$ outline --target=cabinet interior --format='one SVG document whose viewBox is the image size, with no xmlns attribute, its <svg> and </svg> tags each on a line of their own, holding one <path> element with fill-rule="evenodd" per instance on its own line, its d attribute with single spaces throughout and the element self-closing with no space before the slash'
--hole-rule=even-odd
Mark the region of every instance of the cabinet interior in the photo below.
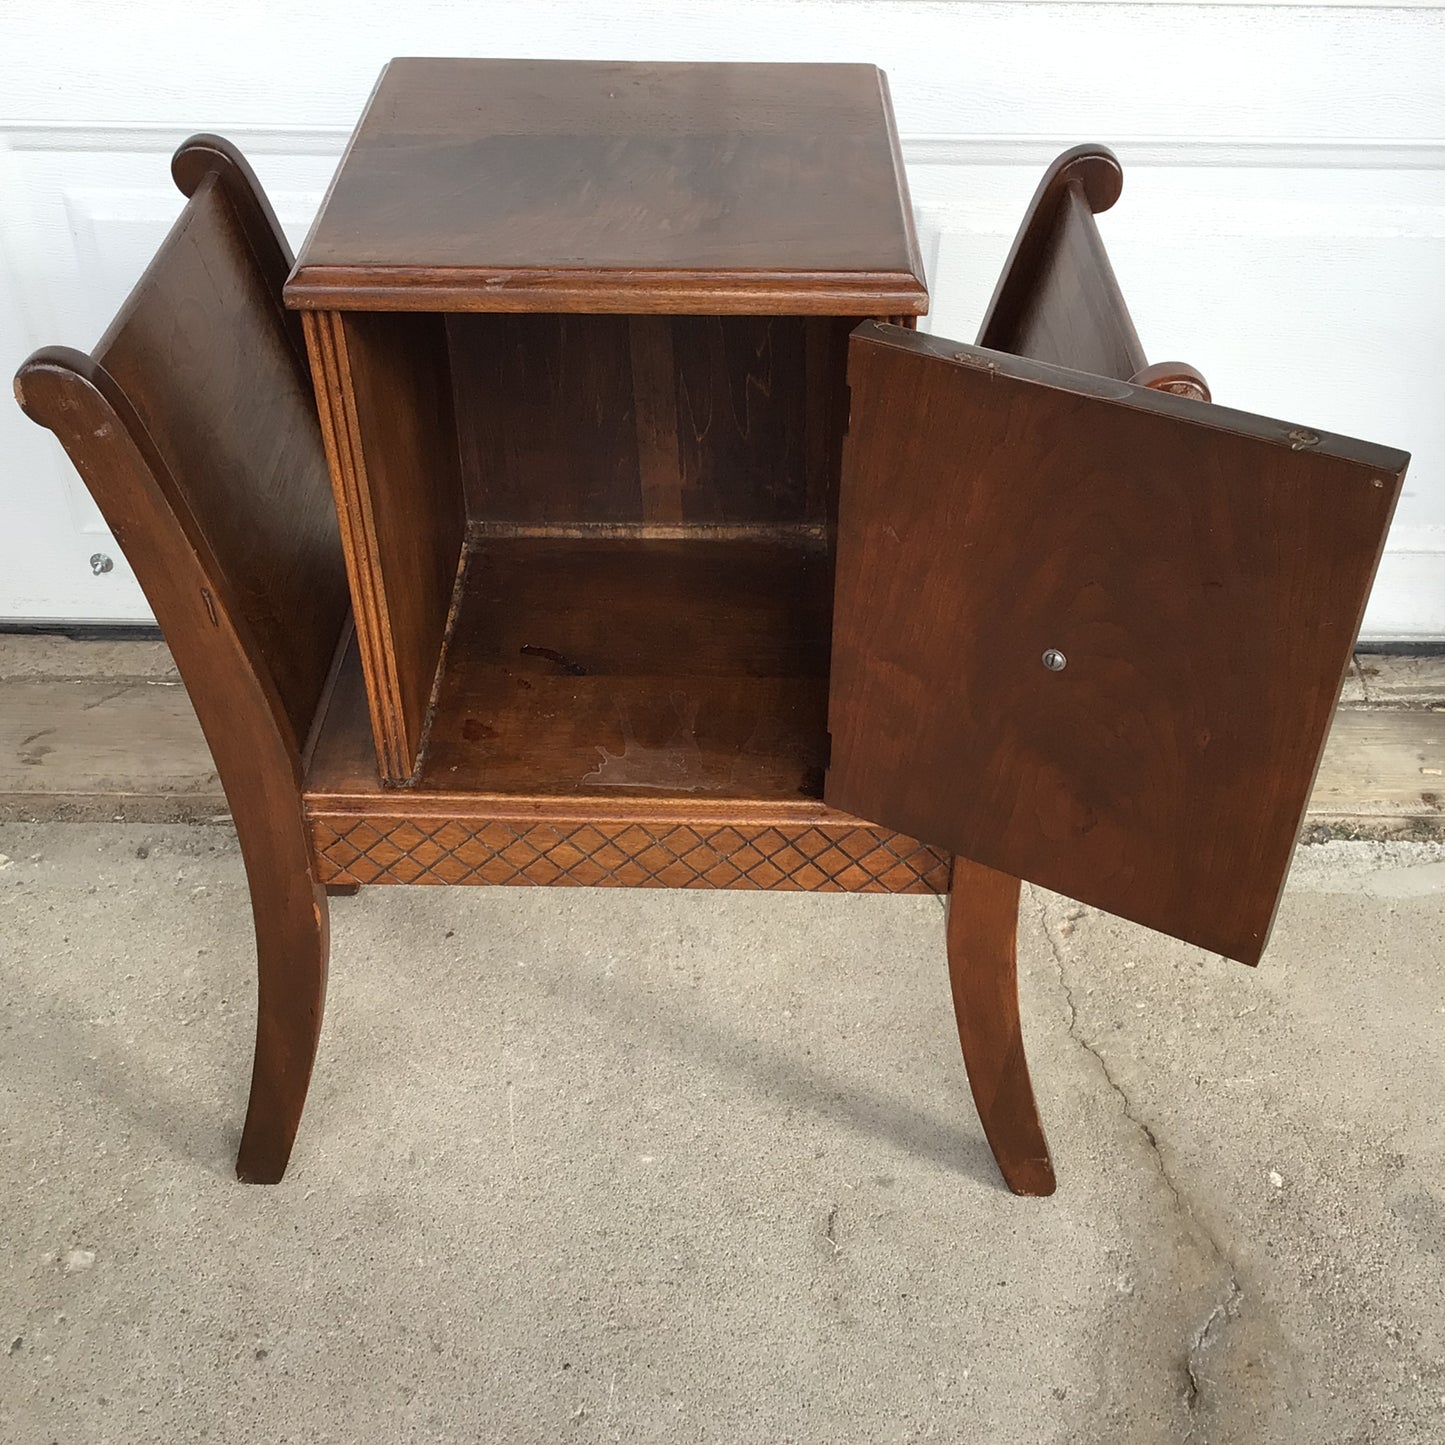
<svg viewBox="0 0 1445 1445">
<path fill-rule="evenodd" d="M 461 526 L 437 545 L 450 552 L 456 589 L 430 666 L 434 676 L 415 775 L 406 781 L 419 788 L 559 795 L 604 790 L 762 799 L 820 797 L 825 764 L 834 536 L 846 396 L 847 337 L 857 317 L 470 314 L 347 316 L 352 359 L 410 354 L 411 404 L 427 421 L 402 417 L 364 441 L 369 486 L 431 488 L 413 508 L 389 507 L 394 527 L 460 510 Z M 415 467 L 371 464 L 372 454 L 423 435 L 436 419 L 453 443 L 415 458 Z M 391 379 L 392 406 L 407 406 L 409 392 Z M 409 563 L 398 541 L 392 572 Z"/>
</svg>

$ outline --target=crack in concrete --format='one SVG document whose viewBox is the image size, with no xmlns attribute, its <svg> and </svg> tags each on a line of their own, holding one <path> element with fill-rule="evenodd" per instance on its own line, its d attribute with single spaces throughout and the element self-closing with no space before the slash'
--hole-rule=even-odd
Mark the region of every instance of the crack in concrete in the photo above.
<svg viewBox="0 0 1445 1445">
<path fill-rule="evenodd" d="M 1099 1048 L 1081 1032 L 1076 1001 L 1065 971 L 1063 945 L 1050 923 L 1045 903 L 1039 899 L 1038 914 L 1067 1007 L 1067 1034 L 1094 1060 L 1105 1082 L 1119 1099 L 1123 1115 L 1144 1136 L 1161 1179 L 1170 1194 L 1176 1211 L 1200 1237 L 1227 1278 L 1227 1291 L 1189 1338 L 1182 1365 L 1185 1381 L 1183 1397 L 1186 1410 L 1193 1417 L 1200 1408 L 1209 1379 L 1202 1372 L 1202 1361 L 1229 1323 L 1237 1317 L 1245 1296 L 1234 1262 L 1212 1230 L 1202 1220 L 1173 1179 L 1155 1131 L 1137 1111 L 1125 1090 L 1118 1082 Z M 1193 1422 L 1183 1441 L 1187 1442 L 1195 1432 Z"/>
<path fill-rule="evenodd" d="M 1243 1297 L 1243 1291 L 1229 1261 L 1207 1230 L 1199 1227 L 1230 1271 L 1229 1294 L 1216 1304 L 1192 1338 L 1184 1362 L 1186 1378 L 1185 1401 L 1186 1409 L 1192 1413 L 1197 1411 L 1205 1386 L 1211 1382 L 1199 1371 L 1202 1360 L 1220 1332 L 1238 1313 Z M 1192 1433 L 1192 1429 L 1185 1437 L 1186 1443 Z"/>
<path fill-rule="evenodd" d="M 87 703 L 82 704 L 80 711 L 89 711 L 98 708 L 130 691 L 131 687 L 130 683 L 125 683 L 106 693 L 102 696 Z"/>
</svg>

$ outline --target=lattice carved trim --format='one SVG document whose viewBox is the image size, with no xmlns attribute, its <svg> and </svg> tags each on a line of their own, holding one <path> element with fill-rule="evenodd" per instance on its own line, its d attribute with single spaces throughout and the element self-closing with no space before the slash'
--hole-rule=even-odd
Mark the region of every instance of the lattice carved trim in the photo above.
<svg viewBox="0 0 1445 1445">
<path fill-rule="evenodd" d="M 950 874 L 948 855 L 889 830 L 858 823 L 750 824 L 551 820 L 477 821 L 409 816 L 332 817 L 311 820 L 320 880 L 340 884 L 496 885 L 709 888 L 841 892 L 946 893 Z"/>
</svg>

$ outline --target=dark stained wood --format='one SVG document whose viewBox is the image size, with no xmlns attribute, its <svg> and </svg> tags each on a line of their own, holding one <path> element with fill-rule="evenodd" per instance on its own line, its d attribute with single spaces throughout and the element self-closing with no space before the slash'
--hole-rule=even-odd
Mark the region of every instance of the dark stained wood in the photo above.
<svg viewBox="0 0 1445 1445">
<path fill-rule="evenodd" d="M 824 520 L 830 543 L 835 531 L 844 433 L 847 426 L 849 405 L 846 378 L 849 336 L 820 323 L 808 326 L 805 336 L 803 433 L 808 494 L 804 515 Z"/>
<path fill-rule="evenodd" d="M 227 186 L 219 158 L 216 170 L 202 182 L 149 269 L 97 346 L 94 358 L 123 393 L 164 466 L 186 492 L 184 501 L 235 589 L 235 603 L 276 683 L 297 749 L 304 745 L 345 617 L 347 600 L 335 521 L 307 376 L 288 338 L 287 319 L 229 202 L 234 187 L 251 183 L 237 174 Z M 268 416 L 282 419 L 282 425 L 261 425 Z"/>
<path fill-rule="evenodd" d="M 821 543 L 806 541 L 518 538 L 480 539 L 471 550 L 416 790 L 533 794 L 691 793 L 714 798 L 784 798 L 818 796 L 823 766 L 832 572 Z"/>
<path fill-rule="evenodd" d="M 829 718 L 833 749 L 825 798 L 831 805 L 1246 962 L 1257 961 L 1266 938 L 1408 458 L 1399 452 L 867 322 L 854 333 L 850 362 L 852 421 L 845 449 Z M 1062 672 L 1043 665 L 1050 648 L 1066 657 Z"/>
<path fill-rule="evenodd" d="M 345 657 L 308 772 L 305 800 L 323 880 L 345 884 L 686 887 L 784 891 L 943 893 L 950 886 L 948 855 L 804 797 L 718 797 L 705 791 L 665 794 L 643 789 L 614 788 L 540 794 L 489 792 L 452 787 L 447 773 L 428 773 L 414 790 L 384 789 L 375 775 L 362 671 L 354 648 Z"/>
<path fill-rule="evenodd" d="M 391 783 L 412 783 L 456 580 L 466 508 L 475 524 L 496 530 L 584 532 L 597 527 L 655 534 L 726 528 L 734 535 L 796 528 L 821 534 L 836 505 L 848 319 L 827 317 L 430 316 L 405 314 L 305 313 L 341 518 L 382 776 Z"/>
<path fill-rule="evenodd" d="M 278 230 L 266 238 L 269 212 L 231 148 L 207 136 L 180 148 L 174 170 L 191 200 L 93 356 L 51 347 L 27 359 L 16 377 L 16 395 L 29 416 L 56 432 L 132 565 L 171 647 L 209 744 L 237 829 L 251 890 L 258 960 L 259 1002 L 252 1089 L 236 1170 L 243 1179 L 274 1183 L 286 1168 L 305 1099 L 321 1023 L 328 953 L 327 910 L 300 804 L 301 758 L 343 631 L 347 605 L 341 555 L 309 384 L 276 289 L 285 243 Z"/>
<path fill-rule="evenodd" d="M 960 858 L 953 861 L 947 916 L 948 967 L 958 1030 L 970 1086 L 987 1140 L 1010 1191 L 1023 1196 L 1048 1196 L 1055 1191 L 1055 1177 L 1048 1146 L 1036 1106 L 1023 1043 L 1017 985 L 1016 944 L 1020 880 Z"/>
<path fill-rule="evenodd" d="M 1034 196 L 1004 268 L 979 333 L 977 345 L 1127 381 L 1147 363 L 1094 219 L 1095 213 L 1110 209 L 1122 191 L 1122 171 L 1115 156 L 1104 147 L 1083 145 L 1064 153 L 1048 168 Z"/>
<path fill-rule="evenodd" d="M 836 477 L 810 479 L 807 472 L 807 334 L 818 330 L 840 350 L 846 349 L 846 329 L 830 318 L 772 317 L 688 317 L 674 319 L 673 353 L 677 364 L 676 408 L 683 516 L 689 520 L 715 522 L 754 520 L 769 522 L 823 521 L 822 511 L 809 515 L 809 496 L 824 495 L 836 485 Z"/>
<path fill-rule="evenodd" d="M 452 379 L 468 515 L 473 519 L 521 523 L 635 521 L 643 516 L 629 322 L 626 316 L 520 315 L 448 316 Z M 650 458 L 653 473 L 666 465 L 655 453 Z"/>
<path fill-rule="evenodd" d="M 412 784 L 455 579 L 464 498 L 473 524 L 495 531 L 675 535 L 697 526 L 719 534 L 825 529 L 834 511 L 845 400 L 845 330 L 855 314 L 914 314 L 927 306 L 884 79 L 872 66 L 737 66 L 401 60 L 388 67 L 348 151 L 286 296 L 307 311 L 307 333 L 342 524 L 381 774 L 390 783 Z M 529 310 L 542 315 L 442 315 Z"/>
<path fill-rule="evenodd" d="M 1200 372 L 1188 363 L 1176 362 L 1159 362 L 1144 367 L 1130 378 L 1130 383 L 1208 403 L 1212 399 L 1209 386 Z"/>
<path fill-rule="evenodd" d="M 627 318 L 631 381 L 631 394 L 640 504 L 638 515 L 653 525 L 681 524 L 683 520 L 685 484 L 679 428 L 678 364 L 674 343 L 674 329 L 672 319 L 653 315 Z"/>
<path fill-rule="evenodd" d="M 432 693 L 464 539 L 465 513 L 453 417 L 444 322 L 440 316 L 307 313 L 305 320 L 355 610 L 357 634 L 368 677 L 379 769 L 386 780 L 403 783 L 413 776 L 427 708 Z"/>
<path fill-rule="evenodd" d="M 884 76 L 870 65 L 684 64 L 407 58 L 391 61 L 378 82 L 285 293 L 291 306 L 316 309 L 881 315 L 924 312 L 927 294 Z"/>
<path fill-rule="evenodd" d="M 927 304 L 884 80 L 873 68 L 399 60 L 382 77 L 287 293 L 304 315 L 304 353 L 277 295 L 290 256 L 244 162 L 223 140 L 199 136 L 175 158 L 187 211 L 95 355 L 44 351 L 21 368 L 20 399 L 68 448 L 140 576 L 191 689 L 236 819 L 253 893 L 260 976 L 256 1065 L 238 1172 L 277 1180 L 291 1150 L 316 1050 L 327 958 L 326 895 L 373 882 L 950 892 L 947 951 L 960 1040 L 984 1128 L 1011 1189 L 1043 1195 L 1054 1181 L 1022 1050 L 1015 958 L 1019 876 L 1251 962 L 1259 956 L 1406 459 L 1400 454 L 1211 406 L 1199 374 L 1180 363 L 1147 366 L 1093 218 L 1119 195 L 1120 168 L 1107 151 L 1080 147 L 1050 168 L 1015 244 L 976 349 L 908 330 Z M 356 636 L 342 647 L 349 580 Z M 341 532 L 327 502 L 322 440 Z"/>
<path fill-rule="evenodd" d="M 327 888 L 353 889 L 365 885 L 467 886 L 626 887 L 785 891 L 938 894 L 947 889 L 948 856 L 878 826 L 816 808 L 819 817 L 803 821 L 753 816 L 716 816 L 716 808 L 673 809 L 656 799 L 651 809 L 634 803 L 627 818 L 605 818 L 576 798 L 540 812 L 501 802 L 495 812 L 479 813 L 474 803 L 458 812 L 398 807 L 385 798 L 363 813 L 318 807 L 311 817 L 321 877 L 345 880 Z"/>
<path fill-rule="evenodd" d="M 300 317 L 283 306 L 282 291 L 295 259 L 270 202 L 242 153 L 227 139 L 207 132 L 191 136 L 172 156 L 171 173 L 176 187 L 188 198 L 210 177 L 224 191 L 227 203 L 253 255 L 256 271 L 270 303 L 282 307 L 288 334 L 304 369 L 308 364 Z"/>
<path fill-rule="evenodd" d="M 845 390 L 846 341 L 853 319 L 825 317 L 501 315 L 447 317 L 461 463 L 469 515 L 475 521 L 535 528 L 630 523 L 642 525 L 823 525 L 834 510 Z"/>
</svg>

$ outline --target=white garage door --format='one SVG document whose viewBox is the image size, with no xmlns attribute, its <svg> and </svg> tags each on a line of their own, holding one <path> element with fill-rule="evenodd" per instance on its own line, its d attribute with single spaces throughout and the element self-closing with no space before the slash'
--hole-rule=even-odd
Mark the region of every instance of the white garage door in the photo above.
<svg viewBox="0 0 1445 1445">
<path fill-rule="evenodd" d="M 1055 152 L 1082 139 L 1111 144 L 1126 166 L 1125 198 L 1100 220 L 1149 355 L 1197 364 L 1223 403 L 1402 447 L 1415 457 L 1364 631 L 1372 639 L 1445 638 L 1445 91 L 1445 16 L 1438 5 L 1075 3 L 914 3 L 910 0 L 594 4 L 256 0 L 236 8 L 144 0 L 89 3 L 9 9 L 0 34 L 0 366 L 10 371 L 38 344 L 91 346 L 179 209 L 166 164 L 172 146 L 194 129 L 220 130 L 247 151 L 295 241 L 299 241 L 379 68 L 393 54 L 870 61 L 889 71 L 934 298 L 930 328 L 969 340 L 1039 171 Z M 146 620 L 145 602 L 94 508 L 51 438 L 3 402 L 0 416 L 0 618 L 37 622 Z M 114 558 L 113 570 L 95 575 L 91 556 Z"/>
</svg>

